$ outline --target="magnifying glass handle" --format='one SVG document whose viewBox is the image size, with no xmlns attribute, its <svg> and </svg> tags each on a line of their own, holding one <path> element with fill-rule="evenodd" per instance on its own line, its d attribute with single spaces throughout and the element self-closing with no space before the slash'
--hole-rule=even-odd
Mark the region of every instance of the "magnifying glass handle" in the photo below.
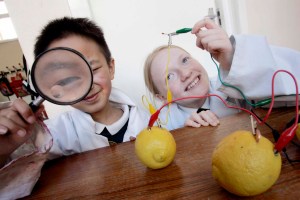
<svg viewBox="0 0 300 200">
<path fill-rule="evenodd" d="M 28 105 L 31 107 L 31 108 L 33 112 L 36 112 L 41 104 L 43 103 L 44 99 L 40 96 L 39 96 Z"/>
</svg>

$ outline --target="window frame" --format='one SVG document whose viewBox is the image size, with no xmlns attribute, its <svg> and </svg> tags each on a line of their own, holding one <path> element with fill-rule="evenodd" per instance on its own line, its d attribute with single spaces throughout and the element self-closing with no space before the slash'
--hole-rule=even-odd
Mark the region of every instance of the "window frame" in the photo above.
<svg viewBox="0 0 300 200">
<path fill-rule="evenodd" d="M 13 24 L 11 24 L 13 35 L 12 33 L 12 37 L 4 38 L 4 40 L 1 32 L 1 29 L 0 32 L 0 43 L 3 43 L 11 41 L 18 40 L 18 37 Z M 4 13 L 0 14 L 0 20 L 5 19 L 10 19 L 11 22 L 11 19 L 7 10 L 7 13 Z M 6 7 L 4 0 L 0 0 L 0 2 L 4 3 L 5 7 Z"/>
</svg>

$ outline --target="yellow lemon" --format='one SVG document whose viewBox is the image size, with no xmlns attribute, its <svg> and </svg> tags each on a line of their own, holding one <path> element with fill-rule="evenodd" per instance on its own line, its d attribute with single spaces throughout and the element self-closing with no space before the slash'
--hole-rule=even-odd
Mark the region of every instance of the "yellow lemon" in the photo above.
<svg viewBox="0 0 300 200">
<path fill-rule="evenodd" d="M 135 143 L 135 152 L 140 161 L 148 167 L 153 169 L 157 169 L 165 167 L 169 165 L 173 161 L 176 151 L 176 144 L 173 136 L 168 130 L 154 126 L 150 129 L 146 128 L 139 133 L 136 138 Z"/>
<path fill-rule="evenodd" d="M 226 137 L 218 144 L 213 153 L 212 158 L 212 172 L 213 176 L 220 185 L 228 191 L 239 196 L 253 196 L 264 192 L 270 188 L 276 181 L 280 175 L 281 167 L 281 158 L 280 154 L 274 154 L 273 150 L 274 148 L 274 144 L 263 136 L 260 139 L 258 143 L 250 131 L 236 131 Z"/>
<path fill-rule="evenodd" d="M 300 139 L 300 123 L 298 123 L 298 126 L 296 130 L 296 135 L 299 141 Z"/>
</svg>

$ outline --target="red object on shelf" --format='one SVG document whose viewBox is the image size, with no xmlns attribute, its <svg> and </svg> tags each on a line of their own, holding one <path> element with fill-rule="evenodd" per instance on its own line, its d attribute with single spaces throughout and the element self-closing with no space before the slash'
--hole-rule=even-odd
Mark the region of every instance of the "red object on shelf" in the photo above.
<svg viewBox="0 0 300 200">
<path fill-rule="evenodd" d="M 13 92 L 9 82 L 6 77 L 2 76 L 0 79 L 0 91 L 4 97 L 5 96 L 8 97 L 14 94 L 14 92 Z"/>
<path fill-rule="evenodd" d="M 10 85 L 13 91 L 17 98 L 18 97 L 23 97 L 29 95 L 29 93 L 25 90 L 27 89 L 23 88 L 22 80 L 14 80 L 10 82 Z"/>
</svg>

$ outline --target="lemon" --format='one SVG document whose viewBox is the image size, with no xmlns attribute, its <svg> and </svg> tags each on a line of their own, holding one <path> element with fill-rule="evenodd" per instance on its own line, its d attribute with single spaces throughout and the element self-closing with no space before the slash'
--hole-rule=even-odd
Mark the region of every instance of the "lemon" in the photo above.
<svg viewBox="0 0 300 200">
<path fill-rule="evenodd" d="M 169 165 L 173 161 L 176 151 L 176 144 L 173 136 L 168 130 L 154 126 L 150 129 L 146 128 L 139 133 L 136 138 L 135 143 L 135 152 L 140 161 L 145 165 L 150 168 L 154 169 L 158 169 L 163 168 Z"/>
<path fill-rule="evenodd" d="M 298 126 L 296 130 L 296 135 L 299 141 L 300 139 L 300 123 L 298 123 Z"/>
<path fill-rule="evenodd" d="M 273 150 L 274 148 L 274 144 L 264 137 L 259 138 L 261 139 L 257 143 L 251 132 L 247 131 L 236 131 L 226 137 L 218 144 L 213 153 L 212 158 L 212 172 L 213 176 L 220 185 L 228 191 L 239 196 L 253 196 L 264 192 L 270 188 L 276 181 L 280 175 L 281 167 L 281 158 L 280 154 L 274 154 Z"/>
</svg>

